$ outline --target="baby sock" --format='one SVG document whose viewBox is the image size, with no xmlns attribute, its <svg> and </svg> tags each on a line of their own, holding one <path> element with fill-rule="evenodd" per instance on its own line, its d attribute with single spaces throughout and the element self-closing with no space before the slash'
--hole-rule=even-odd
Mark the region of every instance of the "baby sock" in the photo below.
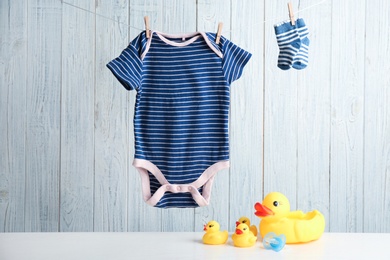
<svg viewBox="0 0 390 260">
<path fill-rule="evenodd" d="M 306 68 L 308 64 L 308 49 L 310 41 L 309 41 L 308 37 L 307 37 L 309 33 L 304 21 L 302 18 L 298 18 L 296 22 L 297 30 L 298 33 L 300 38 L 301 44 L 300 48 L 296 56 L 293 58 L 292 67 L 299 70 Z"/>
<path fill-rule="evenodd" d="M 301 45 L 301 41 L 297 30 L 296 29 L 296 24 L 292 26 L 289 20 L 280 24 L 275 25 L 274 27 L 278 45 L 279 46 L 278 67 L 283 70 L 287 70 L 291 68 L 294 58 L 299 50 Z"/>
</svg>

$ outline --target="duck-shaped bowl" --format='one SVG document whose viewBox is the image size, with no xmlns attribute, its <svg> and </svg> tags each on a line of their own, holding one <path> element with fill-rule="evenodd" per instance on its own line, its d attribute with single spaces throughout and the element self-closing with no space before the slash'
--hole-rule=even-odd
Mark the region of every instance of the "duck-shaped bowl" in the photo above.
<svg viewBox="0 0 390 260">
<path fill-rule="evenodd" d="M 278 235 L 284 234 L 286 237 L 286 243 L 290 244 L 295 243 L 303 243 L 313 241 L 321 237 L 325 229 L 325 218 L 317 209 L 307 213 L 300 211 L 290 211 L 290 205 L 288 199 L 282 194 L 278 192 L 270 192 L 265 198 L 262 203 L 256 203 L 254 207 L 256 211 L 254 214 L 262 219 L 259 226 L 261 236 L 264 237 L 267 233 L 272 232 L 276 233 Z"/>
</svg>

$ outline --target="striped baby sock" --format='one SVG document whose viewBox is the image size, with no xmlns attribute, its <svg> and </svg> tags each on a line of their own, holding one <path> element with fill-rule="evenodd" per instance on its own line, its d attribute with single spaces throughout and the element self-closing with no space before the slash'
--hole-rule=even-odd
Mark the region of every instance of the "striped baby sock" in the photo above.
<svg viewBox="0 0 390 260">
<path fill-rule="evenodd" d="M 301 45 L 301 41 L 297 30 L 296 29 L 296 25 L 291 25 L 290 21 L 286 21 L 280 24 L 276 24 L 274 27 L 278 45 L 279 46 L 278 67 L 283 70 L 287 70 L 291 68 L 293 60 L 299 50 Z"/>
<path fill-rule="evenodd" d="M 300 38 L 301 44 L 300 48 L 296 56 L 293 58 L 292 67 L 299 70 L 306 68 L 308 64 L 308 49 L 310 41 L 309 41 L 308 37 L 307 37 L 309 33 L 304 21 L 302 18 L 298 18 L 296 22 L 297 30 L 298 33 Z"/>
</svg>

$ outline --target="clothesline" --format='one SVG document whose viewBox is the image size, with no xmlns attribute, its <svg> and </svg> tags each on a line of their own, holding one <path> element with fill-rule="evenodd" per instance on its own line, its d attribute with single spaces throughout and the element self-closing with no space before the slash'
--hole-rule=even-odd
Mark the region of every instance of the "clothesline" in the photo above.
<svg viewBox="0 0 390 260">
<path fill-rule="evenodd" d="M 97 13 L 73 4 L 69 3 L 65 1 L 62 1 L 62 3 L 72 7 L 97 16 L 114 22 L 128 27 L 129 28 L 135 29 L 141 31 L 142 31 L 146 28 L 140 28 L 121 22 L 118 20 L 113 19 L 107 16 L 102 15 Z M 328 0 L 322 0 L 322 1 L 299 10 L 295 12 L 295 14 L 298 14 L 302 12 L 313 8 L 326 2 Z M 278 19 L 273 19 L 271 20 L 275 22 L 279 22 L 282 20 L 286 20 L 286 16 Z M 270 20 L 265 20 L 259 25 L 270 22 Z M 234 30 L 223 30 L 223 33 L 231 32 Z M 299 9 L 300 5 L 300 1 L 299 0 L 298 9 Z"/>
</svg>

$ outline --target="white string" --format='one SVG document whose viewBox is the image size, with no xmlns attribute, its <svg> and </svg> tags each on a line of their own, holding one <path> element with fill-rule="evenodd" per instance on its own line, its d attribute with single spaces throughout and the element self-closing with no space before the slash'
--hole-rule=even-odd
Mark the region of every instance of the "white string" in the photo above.
<svg viewBox="0 0 390 260">
<path fill-rule="evenodd" d="M 127 26 L 129 28 L 138 29 L 136 30 L 142 31 L 145 29 L 132 26 L 126 23 L 121 22 L 118 20 L 113 19 L 107 16 L 102 15 L 84 8 L 74 5 L 65 1 L 61 0 L 62 3 L 68 5 L 72 7 L 86 12 L 106 19 L 114 22 L 120 24 Z M 319 2 L 297 11 L 295 14 L 298 14 L 302 12 L 322 4 L 328 0 L 323 0 Z M 272 19 L 272 21 L 280 21 L 284 19 L 286 17 L 282 17 L 278 19 Z M 264 20 L 260 25 L 265 23 L 270 22 L 270 20 Z M 223 30 L 223 32 L 231 32 L 234 30 Z M 300 5 L 300 0 L 299 3 L 298 8 Z"/>
<path fill-rule="evenodd" d="M 328 0 L 323 0 L 319 2 L 315 4 L 314 4 L 302 9 L 297 11 L 298 12 L 294 12 L 294 14 L 298 14 L 304 11 L 312 8 L 321 4 L 322 4 Z M 285 19 L 285 17 L 283 17 L 276 19 L 272 19 L 272 21 L 276 22 Z M 262 23 L 262 24 L 265 23 L 270 22 L 270 20 L 264 20 Z M 299 3 L 298 8 L 300 5 L 300 0 Z"/>
<path fill-rule="evenodd" d="M 65 1 L 62 1 L 62 3 L 68 5 L 72 7 L 86 12 L 104 18 L 108 20 L 110 20 L 119 24 L 121 24 L 127 26 L 127 27 L 136 29 L 140 31 L 141 31 L 145 30 L 143 29 L 129 25 L 129 24 L 122 22 L 121 22 L 118 20 L 113 19 L 107 16 L 102 15 L 84 8 L 74 5 Z"/>
<path fill-rule="evenodd" d="M 308 9 L 310 9 L 323 3 L 327 1 L 328 0 L 324 0 L 322 1 L 317 3 L 302 9 L 297 12 L 298 13 L 299 13 Z"/>
</svg>

